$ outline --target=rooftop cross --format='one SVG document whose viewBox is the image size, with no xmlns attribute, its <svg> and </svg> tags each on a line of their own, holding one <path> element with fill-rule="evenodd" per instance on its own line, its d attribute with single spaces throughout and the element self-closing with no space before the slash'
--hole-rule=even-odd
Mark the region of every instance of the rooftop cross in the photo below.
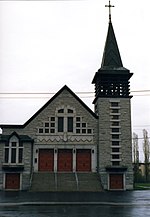
<svg viewBox="0 0 150 217">
<path fill-rule="evenodd" d="M 106 5 L 104 6 L 109 8 L 109 21 L 111 24 L 111 8 L 116 6 L 112 5 L 111 6 L 110 0 L 109 1 L 109 5 Z"/>
</svg>

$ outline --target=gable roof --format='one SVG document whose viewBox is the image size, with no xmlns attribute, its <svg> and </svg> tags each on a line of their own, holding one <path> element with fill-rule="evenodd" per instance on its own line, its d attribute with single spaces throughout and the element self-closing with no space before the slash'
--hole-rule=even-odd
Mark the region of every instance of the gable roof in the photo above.
<svg viewBox="0 0 150 217">
<path fill-rule="evenodd" d="M 16 136 L 20 141 L 24 141 L 25 142 L 26 141 L 27 142 L 31 141 L 29 142 L 33 142 L 33 139 L 26 135 L 18 135 L 15 131 L 10 135 L 0 135 L 0 141 L 3 142 L 8 142 L 9 141 L 11 137 Z"/>
<path fill-rule="evenodd" d="M 0 125 L 0 126 L 2 129 L 5 128 L 23 128 L 27 126 L 34 118 L 38 116 L 38 114 L 39 114 L 55 99 L 65 90 L 66 90 L 81 104 L 93 117 L 97 119 L 98 117 L 83 101 L 67 86 L 65 85 L 45 104 L 28 120 L 22 125 L 8 124 Z"/>
</svg>

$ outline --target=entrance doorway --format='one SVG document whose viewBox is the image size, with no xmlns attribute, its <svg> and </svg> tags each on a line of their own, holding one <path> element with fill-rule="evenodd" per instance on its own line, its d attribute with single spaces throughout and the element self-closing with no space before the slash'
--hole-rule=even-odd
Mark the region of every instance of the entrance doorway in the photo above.
<svg viewBox="0 0 150 217">
<path fill-rule="evenodd" d="M 79 149 L 77 150 L 76 161 L 76 170 L 79 171 L 86 172 L 90 172 L 91 170 L 91 150 L 89 149 Z"/>
<path fill-rule="evenodd" d="M 73 159 L 72 154 L 72 149 L 58 149 L 58 172 L 70 172 L 72 171 L 73 163 L 72 164 Z"/>
<path fill-rule="evenodd" d="M 18 173 L 6 173 L 5 176 L 5 189 L 12 190 L 19 190 L 20 188 L 20 174 Z"/>
<path fill-rule="evenodd" d="M 109 182 L 110 190 L 123 190 L 124 189 L 123 178 L 123 174 L 110 174 L 109 177 Z"/>
<path fill-rule="evenodd" d="M 52 149 L 39 149 L 39 171 L 53 171 L 54 169 L 54 150 Z"/>
</svg>

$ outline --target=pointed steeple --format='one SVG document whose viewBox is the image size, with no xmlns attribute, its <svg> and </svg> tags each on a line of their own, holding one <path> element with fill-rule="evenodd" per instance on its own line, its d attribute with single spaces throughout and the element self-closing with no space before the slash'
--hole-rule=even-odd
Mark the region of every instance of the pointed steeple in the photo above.
<svg viewBox="0 0 150 217">
<path fill-rule="evenodd" d="M 115 68 L 119 67 L 123 67 L 123 66 L 119 50 L 117 43 L 117 42 L 114 31 L 111 19 L 111 8 L 116 7 L 113 5 L 111 5 L 110 0 L 108 5 L 105 5 L 105 7 L 109 8 L 109 23 L 107 36 L 104 51 L 102 61 L 101 67 L 108 67 L 112 68 L 115 67 Z"/>
<path fill-rule="evenodd" d="M 108 31 L 105 44 L 102 61 L 101 66 L 101 68 L 96 72 L 92 82 L 93 83 L 95 84 L 95 98 L 94 103 L 96 102 L 99 97 L 112 98 L 120 97 L 123 98 L 130 98 L 130 79 L 133 74 L 129 72 L 131 71 L 123 67 L 123 65 L 117 42 L 114 31 L 111 19 L 111 8 L 115 6 L 110 4 L 110 0 L 108 5 L 105 6 L 109 8 L 109 22 Z"/>
<path fill-rule="evenodd" d="M 119 50 L 117 42 L 114 31 L 113 26 L 111 22 L 109 22 L 108 32 L 107 35 L 104 51 L 102 61 L 101 68 L 105 68 L 105 67 L 113 69 L 111 68 L 118 68 L 123 67 L 123 66 Z"/>
</svg>

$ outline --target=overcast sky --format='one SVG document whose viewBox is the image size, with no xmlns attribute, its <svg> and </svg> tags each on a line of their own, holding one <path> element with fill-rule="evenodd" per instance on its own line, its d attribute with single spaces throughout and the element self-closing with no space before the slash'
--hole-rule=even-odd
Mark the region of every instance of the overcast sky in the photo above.
<svg viewBox="0 0 150 217">
<path fill-rule="evenodd" d="M 79 0 L 71 1 L 67 0 L 59 1 L 26 1 L 0 1 L 0 101 L 0 124 L 22 124 L 28 120 L 31 116 L 53 96 L 52 94 L 55 93 L 66 84 L 93 110 L 94 87 L 91 83 L 96 71 L 100 68 L 108 26 L 108 8 L 105 8 L 105 4 L 108 4 L 109 0 Z M 131 80 L 131 94 L 134 96 L 131 101 L 132 115 L 132 131 L 137 133 L 141 139 L 142 135 L 142 129 L 146 129 L 150 132 L 150 87 L 149 83 L 150 77 L 150 34 L 149 25 L 150 15 L 149 11 L 150 5 L 150 0 L 113 0 L 110 2 L 116 6 L 112 10 L 112 21 L 123 63 L 124 67 L 128 68 L 134 74 Z M 48 93 L 46 94 L 30 94 L 18 95 L 13 93 Z M 79 93 L 80 92 L 88 92 L 87 94 Z M 1 94 L 3 93 L 12 93 L 10 94 Z M 139 140 L 140 144 L 143 141 Z"/>
</svg>

